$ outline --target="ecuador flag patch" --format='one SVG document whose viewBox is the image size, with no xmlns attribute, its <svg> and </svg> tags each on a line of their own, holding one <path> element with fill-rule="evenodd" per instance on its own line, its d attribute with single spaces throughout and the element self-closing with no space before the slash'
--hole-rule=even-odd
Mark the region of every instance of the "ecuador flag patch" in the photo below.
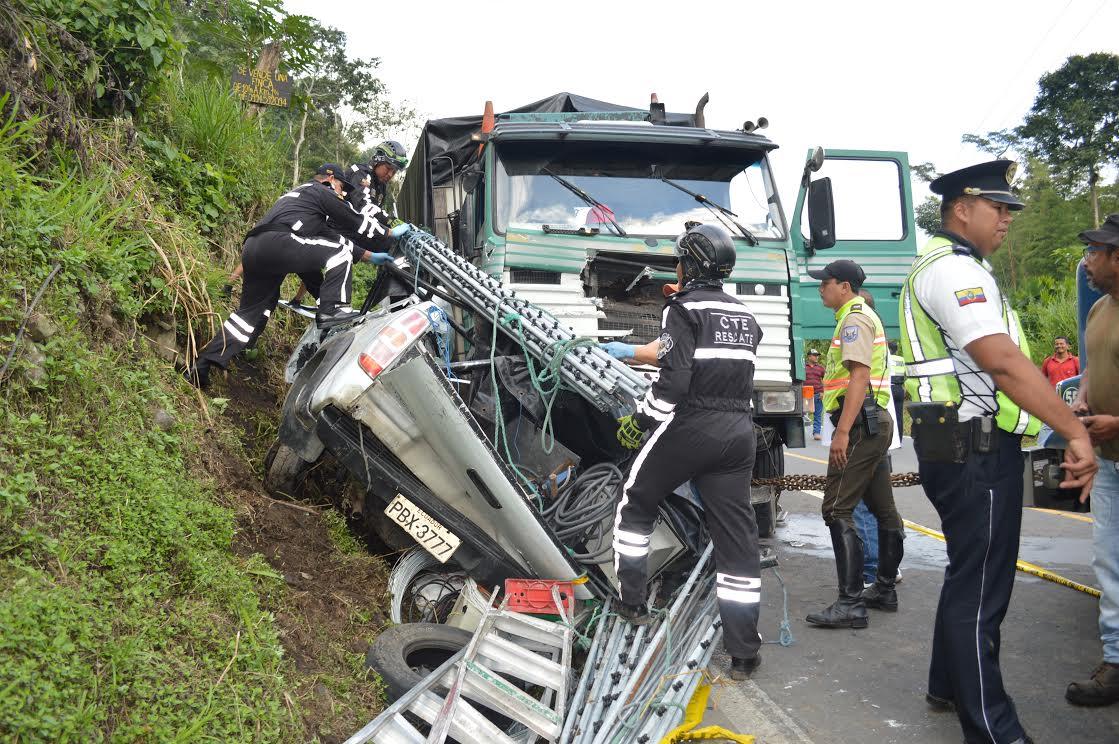
<svg viewBox="0 0 1119 744">
<path fill-rule="evenodd" d="M 979 287 L 974 287 L 955 291 L 955 296 L 958 302 L 959 306 L 966 306 L 973 303 L 986 302 L 986 298 L 983 288 Z"/>
</svg>

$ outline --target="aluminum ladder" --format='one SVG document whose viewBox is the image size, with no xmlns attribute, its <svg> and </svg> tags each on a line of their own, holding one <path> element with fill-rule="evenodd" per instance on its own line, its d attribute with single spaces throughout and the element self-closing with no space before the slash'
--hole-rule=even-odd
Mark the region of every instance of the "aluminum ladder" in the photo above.
<svg viewBox="0 0 1119 744">
<path fill-rule="evenodd" d="M 504 732 L 483 716 L 477 705 L 484 706 L 522 724 L 533 734 L 549 742 L 557 742 L 563 726 L 571 680 L 572 629 L 570 623 L 560 624 L 500 608 L 488 608 L 469 644 L 385 710 L 379 716 L 347 740 L 346 744 L 442 744 L 448 735 L 462 744 L 516 744 L 523 739 Z M 428 723 L 430 730 L 426 735 L 405 716 L 405 712 Z M 524 685 L 545 688 L 538 700 L 520 689 Z"/>
</svg>

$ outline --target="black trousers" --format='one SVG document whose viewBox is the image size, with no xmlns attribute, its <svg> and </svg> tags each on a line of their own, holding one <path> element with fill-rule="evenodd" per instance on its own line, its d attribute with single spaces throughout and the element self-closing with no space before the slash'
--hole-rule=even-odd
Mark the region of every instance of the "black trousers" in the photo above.
<svg viewBox="0 0 1119 744">
<path fill-rule="evenodd" d="M 761 643 L 757 630 L 760 605 L 761 582 L 757 526 L 750 498 L 750 484 L 757 445 L 750 414 L 679 408 L 650 435 L 631 468 L 616 515 L 614 534 L 615 568 L 621 584 L 622 601 L 637 605 L 647 601 L 647 558 L 650 540 L 660 503 L 677 487 L 690 479 L 699 491 L 711 540 L 717 573 L 717 598 L 724 631 L 724 646 L 731 656 L 748 659 L 757 655 Z"/>
<path fill-rule="evenodd" d="M 900 438 L 904 437 L 903 420 L 903 415 L 905 395 L 904 381 L 904 377 L 891 377 L 891 393 L 893 401 L 895 424 Z"/>
<path fill-rule="evenodd" d="M 219 332 L 200 352 L 197 363 L 201 367 L 215 365 L 225 368 L 234 356 L 255 343 L 279 299 L 282 281 L 290 273 L 316 277 L 324 270 L 325 274 L 318 289 L 320 312 L 329 313 L 348 308 L 352 278 L 352 248 L 336 238 L 305 238 L 286 233 L 266 233 L 247 239 L 242 251 L 242 263 L 244 268 L 242 292 L 238 308 L 225 322 Z"/>
<path fill-rule="evenodd" d="M 919 462 L 919 470 L 924 490 L 940 516 L 947 544 L 948 562 L 935 620 L 928 690 L 931 694 L 954 701 L 966 742 L 1010 743 L 1024 735 L 1014 707 L 1004 688 L 999 664 L 1000 629 L 1014 585 L 1022 511 L 1023 463 L 1020 437 L 997 431 L 995 452 L 983 454 L 972 453 L 964 464 Z"/>
</svg>

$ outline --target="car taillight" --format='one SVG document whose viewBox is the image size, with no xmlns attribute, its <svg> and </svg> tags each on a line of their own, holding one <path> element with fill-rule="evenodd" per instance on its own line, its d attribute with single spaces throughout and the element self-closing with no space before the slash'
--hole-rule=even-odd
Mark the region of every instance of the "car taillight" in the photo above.
<svg viewBox="0 0 1119 744">
<path fill-rule="evenodd" d="M 427 315 L 419 309 L 411 309 L 400 314 L 382 329 L 367 351 L 359 354 L 358 364 L 369 377 L 373 379 L 392 364 L 403 352 L 429 328 L 430 322 Z"/>
</svg>

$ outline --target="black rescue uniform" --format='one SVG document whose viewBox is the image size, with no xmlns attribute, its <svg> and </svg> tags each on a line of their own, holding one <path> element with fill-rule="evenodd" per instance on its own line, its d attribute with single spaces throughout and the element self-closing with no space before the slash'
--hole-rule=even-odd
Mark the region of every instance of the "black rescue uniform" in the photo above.
<svg viewBox="0 0 1119 744">
<path fill-rule="evenodd" d="M 223 325 L 221 330 L 199 354 L 197 364 L 200 369 L 215 365 L 225 368 L 233 357 L 257 339 L 279 299 L 282 282 L 288 274 L 294 273 L 306 278 L 317 279 L 322 271 L 325 275 L 318 288 L 320 299 L 319 312 L 327 314 L 349 309 L 354 255 L 362 253 L 342 233 L 370 236 L 384 233 L 384 228 L 372 214 L 357 211 L 327 183 L 313 181 L 294 188 L 282 196 L 246 236 L 242 251 L 244 274 L 242 294 L 238 308 Z"/>
<path fill-rule="evenodd" d="M 344 198 L 356 212 L 365 217 L 372 217 L 381 226 L 364 232 L 340 229 L 339 234 L 352 244 L 352 258 L 354 263 L 360 262 L 365 251 L 376 252 L 388 252 L 392 246 L 387 231 L 393 218 L 382 209 L 384 198 L 384 187 L 379 191 L 372 186 L 361 186 L 360 181 L 367 177 L 375 180 L 370 170 L 352 164 L 349 177 L 355 185 Z M 298 275 L 312 297 L 320 298 L 323 281 L 323 271 L 316 271 Z"/>
<path fill-rule="evenodd" d="M 631 467 L 616 514 L 613 544 L 623 603 L 641 606 L 647 599 L 647 559 L 649 543 L 660 503 L 677 487 L 690 479 L 699 491 L 713 544 L 717 576 L 717 597 L 724 630 L 724 644 L 730 656 L 747 659 L 757 656 L 761 641 L 757 631 L 761 586 L 757 526 L 749 495 L 756 445 L 750 410 L 756 353 L 763 331 L 745 305 L 723 291 L 719 281 L 692 282 L 668 299 L 662 317 L 659 357 L 660 374 L 634 414 L 640 428 L 651 432 Z"/>
</svg>

